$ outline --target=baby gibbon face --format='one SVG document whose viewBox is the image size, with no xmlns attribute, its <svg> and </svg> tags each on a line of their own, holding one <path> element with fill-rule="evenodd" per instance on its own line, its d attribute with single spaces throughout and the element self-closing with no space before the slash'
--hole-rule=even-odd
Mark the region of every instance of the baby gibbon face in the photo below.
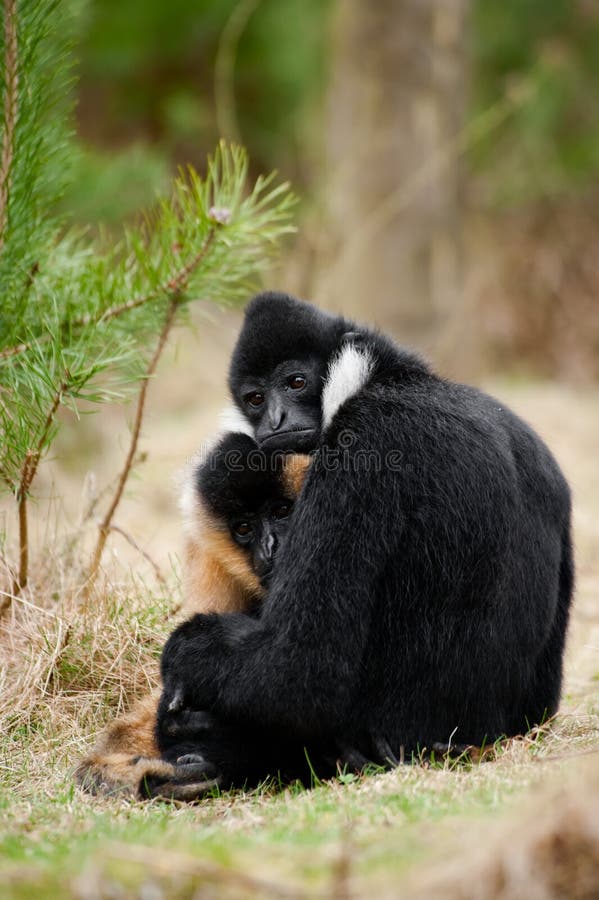
<svg viewBox="0 0 599 900">
<path fill-rule="evenodd" d="M 288 532 L 293 508 L 309 458 L 286 455 L 279 452 L 260 449 L 254 440 L 245 434 L 227 434 L 196 473 L 196 489 L 213 522 L 218 523 L 221 529 L 227 529 L 232 540 L 243 552 L 262 587 L 266 587 L 272 575 L 276 556 Z"/>
<path fill-rule="evenodd" d="M 228 523 L 233 540 L 248 554 L 253 570 L 265 588 L 272 574 L 276 554 L 288 531 L 289 519 L 293 506 L 293 500 L 276 491 L 258 510 L 248 509 L 244 514 L 236 514 L 229 519 Z"/>
</svg>

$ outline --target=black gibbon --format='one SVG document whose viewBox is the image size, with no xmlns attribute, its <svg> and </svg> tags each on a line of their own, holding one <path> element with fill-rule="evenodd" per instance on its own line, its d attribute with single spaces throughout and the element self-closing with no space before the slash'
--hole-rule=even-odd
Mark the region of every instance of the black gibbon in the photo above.
<svg viewBox="0 0 599 900">
<path fill-rule="evenodd" d="M 187 614 L 237 611 L 256 612 L 272 572 L 276 554 L 288 528 L 289 514 L 301 487 L 310 458 L 301 454 L 281 454 L 258 452 L 256 443 L 245 434 L 227 434 L 202 462 L 195 465 L 186 481 L 182 500 L 186 529 L 184 573 L 186 609 Z M 198 772 L 197 759 L 177 767 L 175 758 L 162 757 L 156 741 L 156 717 L 160 691 L 156 691 L 137 701 L 127 713 L 119 717 L 106 729 L 89 755 L 81 761 L 76 771 L 76 779 L 83 788 L 93 793 L 147 796 L 153 779 L 160 779 L 162 794 L 185 800 L 189 789 L 176 784 L 169 792 L 169 783 L 174 774 L 185 773 L 186 779 L 193 781 Z M 177 739 L 184 740 L 187 733 L 198 734 L 198 721 L 203 725 L 204 741 L 208 740 L 212 755 L 220 738 L 218 728 L 206 738 L 206 717 L 189 711 L 178 716 Z M 192 748 L 197 756 L 201 747 L 196 740 Z M 227 730 L 227 743 L 231 745 L 232 733 Z M 206 766 L 201 770 L 205 782 Z"/>
<path fill-rule="evenodd" d="M 160 709 L 165 714 L 174 697 L 251 728 L 284 730 L 306 742 L 335 739 L 376 762 L 381 744 L 390 760 L 449 742 L 477 745 L 522 732 L 556 712 L 560 696 L 563 652 L 573 585 L 569 487 L 550 451 L 529 426 L 497 400 L 478 390 L 438 377 L 423 360 L 382 335 L 282 294 L 266 293 L 250 302 L 232 359 L 229 382 L 233 398 L 263 448 L 314 451 L 313 461 L 258 619 L 243 615 L 197 615 L 177 628 L 165 644 L 161 666 L 164 691 Z"/>
</svg>

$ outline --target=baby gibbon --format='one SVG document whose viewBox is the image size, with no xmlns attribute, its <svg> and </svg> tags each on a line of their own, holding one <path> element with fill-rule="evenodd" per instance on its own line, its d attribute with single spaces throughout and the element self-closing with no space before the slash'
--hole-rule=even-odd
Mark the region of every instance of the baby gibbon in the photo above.
<svg viewBox="0 0 599 900">
<path fill-rule="evenodd" d="M 185 525 L 184 588 L 184 614 L 242 612 L 259 615 L 259 606 L 272 572 L 278 550 L 288 528 L 293 504 L 300 492 L 310 461 L 310 456 L 299 454 L 264 453 L 247 434 L 228 433 L 201 462 L 193 466 L 185 482 L 182 500 Z M 91 793 L 135 797 L 147 796 L 144 786 L 148 780 L 161 779 L 163 796 L 169 796 L 168 779 L 175 771 L 175 765 L 161 758 L 155 739 L 156 716 L 160 693 L 158 689 L 135 702 L 129 711 L 115 720 L 102 734 L 90 754 L 79 763 L 74 776 L 81 788 Z M 193 738 L 194 712 L 189 713 L 189 739 Z M 184 788 L 177 786 L 172 793 L 179 799 L 185 799 Z"/>
</svg>

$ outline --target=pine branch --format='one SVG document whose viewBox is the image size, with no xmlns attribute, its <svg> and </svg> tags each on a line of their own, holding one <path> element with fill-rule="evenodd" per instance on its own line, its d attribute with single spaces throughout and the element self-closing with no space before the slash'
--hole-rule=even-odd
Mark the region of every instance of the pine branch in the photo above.
<svg viewBox="0 0 599 900">
<path fill-rule="evenodd" d="M 17 493 L 19 532 L 19 569 L 11 589 L 12 595 L 18 595 L 27 584 L 29 552 L 28 521 L 27 499 L 28 497 L 26 485 L 30 483 L 29 474 L 33 455 L 31 451 L 27 452 L 23 466 L 20 484 Z"/>
<path fill-rule="evenodd" d="M 123 398 L 123 391 L 138 390 L 145 373 L 147 353 L 162 327 L 162 316 L 171 296 L 175 294 L 181 307 L 197 296 L 228 302 L 248 295 L 253 277 L 277 248 L 277 239 L 290 230 L 290 211 L 294 201 L 286 184 L 273 186 L 273 176 L 258 179 L 247 192 L 248 160 L 243 149 L 221 144 L 209 162 L 204 179 L 190 168 L 175 181 L 171 198 L 160 203 L 143 228 L 125 232 L 124 242 L 100 257 L 74 233 L 56 241 L 52 259 L 36 270 L 36 302 L 9 307 L 9 326 L 4 337 L 14 336 L 15 345 L 0 351 L 0 422 L 5 439 L 0 448 L 0 469 L 15 489 L 21 481 L 24 459 L 31 446 L 31 437 L 40 431 L 47 400 L 47 387 L 52 390 L 66 369 L 69 373 L 69 395 L 75 403 L 81 398 L 98 404 Z M 116 392 L 106 377 L 107 373 L 119 382 Z M 10 404 L 2 403 L 2 394 L 11 398 Z"/>
<path fill-rule="evenodd" d="M 201 264 L 209 250 L 214 239 L 216 229 L 212 228 L 202 246 L 196 254 L 166 286 L 171 292 L 171 297 L 157 344 L 149 364 L 139 392 L 128 453 L 111 502 L 101 523 L 97 541 L 85 587 L 85 596 L 88 598 L 96 579 L 114 516 L 121 499 L 131 472 L 137 451 L 150 380 L 154 374 L 174 323 L 180 301 L 180 295 L 185 286 L 190 275 Z"/>
<path fill-rule="evenodd" d="M 88 316 L 73 322 L 73 328 L 84 327 L 101 323 L 117 317 L 141 306 L 165 294 L 180 293 L 184 288 L 190 275 L 200 264 L 207 254 L 214 240 L 215 230 L 211 229 L 202 246 L 192 259 L 187 263 L 167 281 L 146 294 L 129 301 L 124 304 L 110 308 L 99 315 L 95 320 Z"/>
<path fill-rule="evenodd" d="M 150 380 L 154 375 L 160 358 L 166 345 L 180 302 L 180 296 L 190 276 L 206 257 L 214 240 L 215 228 L 213 227 L 209 232 L 201 248 L 195 255 L 166 286 L 171 291 L 171 297 L 157 345 L 149 364 L 139 392 L 129 450 L 110 505 L 100 525 L 98 539 L 93 555 L 85 590 L 86 599 L 95 582 L 108 535 L 112 527 L 112 520 L 121 499 L 135 460 L 145 408 L 146 398 Z"/>
<path fill-rule="evenodd" d="M 164 282 L 148 292 L 123 303 L 99 312 L 94 316 L 89 314 L 69 322 L 71 332 L 97 325 L 121 316 L 133 310 L 141 307 L 155 300 L 164 295 L 182 291 L 189 277 L 206 256 L 215 238 L 215 230 L 213 227 L 197 253 L 184 265 Z M 21 354 L 32 348 L 32 343 L 22 343 L 13 347 L 6 348 L 0 352 L 0 361 L 8 359 Z M 47 344 L 53 340 L 53 335 L 47 333 L 37 339 L 37 344 Z"/>
<path fill-rule="evenodd" d="M 120 502 L 133 465 L 137 450 L 145 408 L 146 398 L 150 380 L 154 374 L 171 330 L 179 304 L 178 292 L 171 298 L 156 348 L 149 364 L 139 392 L 129 449 L 115 492 L 109 507 L 99 527 L 99 533 L 90 568 L 85 588 L 85 598 L 88 598 L 96 579 L 105 545 L 110 531 L 113 517 Z"/>
<path fill-rule="evenodd" d="M 37 442 L 35 449 L 27 451 L 22 468 L 20 482 L 17 489 L 16 496 L 18 507 L 19 529 L 19 567 L 18 574 L 12 586 L 12 595 L 19 595 L 26 586 L 28 579 L 29 548 L 28 529 L 28 510 L 27 505 L 30 489 L 35 478 L 44 447 L 48 439 L 62 397 L 68 386 L 66 378 L 57 388 Z"/>
<path fill-rule="evenodd" d="M 4 238 L 8 222 L 8 205 L 14 145 L 15 125 L 17 117 L 18 85 L 18 69 L 16 0 L 4 0 L 4 28 L 5 50 L 4 70 L 5 75 L 4 114 L 4 137 L 0 162 L 0 254 L 4 246 Z"/>
</svg>

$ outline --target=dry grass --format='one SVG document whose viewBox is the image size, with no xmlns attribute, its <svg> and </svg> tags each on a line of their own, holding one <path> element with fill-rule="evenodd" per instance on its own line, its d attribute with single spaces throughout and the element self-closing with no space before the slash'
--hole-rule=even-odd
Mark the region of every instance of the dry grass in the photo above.
<svg viewBox="0 0 599 900">
<path fill-rule="evenodd" d="M 568 649 L 563 710 L 551 727 L 528 739 L 509 742 L 494 761 L 472 766 L 404 767 L 394 772 L 300 791 L 217 797 L 193 808 L 93 799 L 78 793 L 72 785 L 71 770 L 106 720 L 156 683 L 157 653 L 179 599 L 176 553 L 178 522 L 170 476 L 212 428 L 223 397 L 224 363 L 237 321 L 206 328 L 200 350 L 204 357 L 201 376 L 194 371 L 195 349 L 185 342 L 152 393 L 143 449 L 151 452 L 116 521 L 167 574 L 168 589 L 157 582 L 152 566 L 119 535 L 112 536 L 105 577 L 86 606 L 78 589 L 94 527 L 93 518 L 81 517 L 81 487 L 90 461 L 63 469 L 57 462 L 45 469 L 42 493 L 64 496 L 64 503 L 39 506 L 35 572 L 30 588 L 0 622 L 0 877 L 3 897 L 224 896 L 379 896 L 516 897 L 592 897 L 599 844 L 599 677 L 599 391 L 542 385 L 494 384 L 491 388 L 534 424 L 556 452 L 574 487 L 578 589 Z M 103 462 L 97 478 L 101 485 L 117 470 L 126 431 L 113 410 L 90 423 L 76 448 L 68 431 L 62 438 L 62 452 L 85 457 L 87 444 L 99 446 Z M 183 373 L 192 373 L 182 392 Z"/>
</svg>

